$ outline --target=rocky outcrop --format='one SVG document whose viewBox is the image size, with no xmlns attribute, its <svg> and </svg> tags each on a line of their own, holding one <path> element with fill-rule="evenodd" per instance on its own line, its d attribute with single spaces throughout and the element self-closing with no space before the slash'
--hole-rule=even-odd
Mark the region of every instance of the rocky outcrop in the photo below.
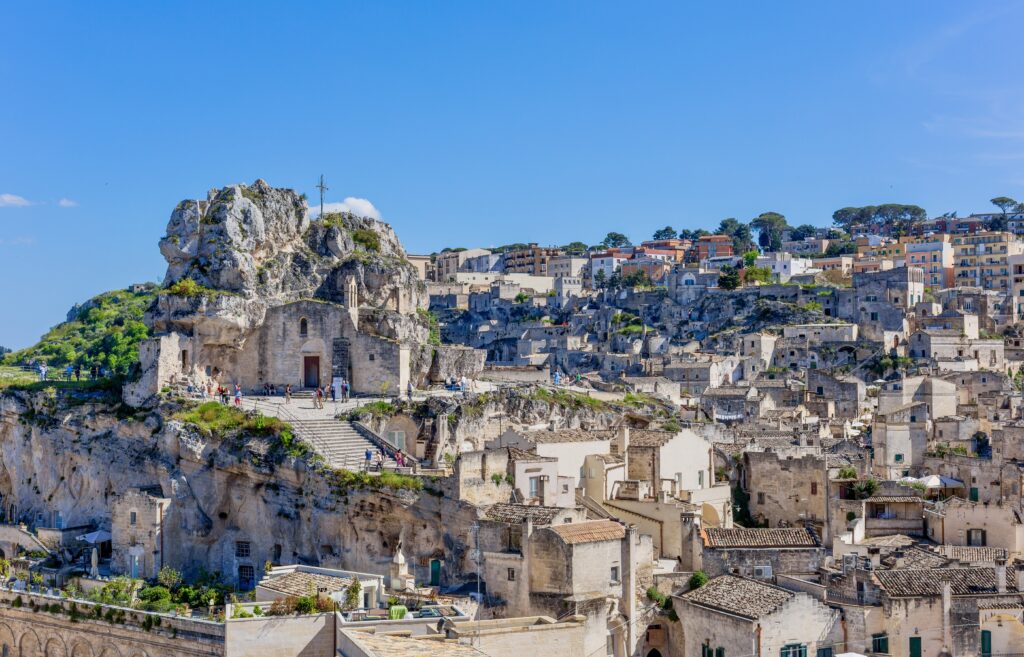
<svg viewBox="0 0 1024 657">
<path fill-rule="evenodd" d="M 184 200 L 175 207 L 159 247 L 168 264 L 164 285 L 166 289 L 181 281 L 192 281 L 200 287 L 188 296 L 164 294 L 146 318 L 157 331 L 196 328 L 187 324 L 194 322 L 205 336 L 208 328 L 226 344 L 263 322 L 267 308 L 303 299 L 316 299 L 337 303 L 346 302 L 348 280 L 354 278 L 360 306 L 377 312 L 376 322 L 385 338 L 421 340 L 425 323 L 414 313 L 417 308 L 427 308 L 426 292 L 391 226 L 377 220 L 348 214 L 333 214 L 312 222 L 304 199 L 292 190 L 271 187 L 261 179 L 250 185 L 233 185 L 209 192 L 207 200 Z M 381 319 L 388 314 L 404 315 L 408 321 Z"/>
</svg>

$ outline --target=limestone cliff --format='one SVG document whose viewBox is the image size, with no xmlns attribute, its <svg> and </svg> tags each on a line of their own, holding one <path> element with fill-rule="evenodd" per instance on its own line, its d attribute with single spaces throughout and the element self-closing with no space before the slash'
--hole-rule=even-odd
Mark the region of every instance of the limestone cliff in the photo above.
<svg viewBox="0 0 1024 657">
<path fill-rule="evenodd" d="M 204 435 L 170 417 L 173 405 L 139 413 L 118 404 L 106 393 L 73 393 L 52 390 L 48 393 L 6 393 L 0 396 L 0 499 L 7 514 L 14 505 L 17 520 L 47 524 L 58 511 L 66 527 L 91 523 L 110 529 L 112 502 L 131 488 L 158 485 L 172 501 L 165 525 L 165 561 L 189 573 L 219 571 L 230 579 L 238 572 L 235 541 L 251 543 L 251 560 L 259 569 L 266 560 L 306 563 L 384 573 L 401 539 L 405 555 L 420 581 L 429 579 L 429 560 L 442 560 L 446 579 L 466 571 L 467 536 L 457 533 L 470 527 L 477 514 L 475 509 L 440 497 L 438 491 L 365 490 L 342 481 L 300 459 L 289 457 L 271 439 L 248 437 L 221 439 Z"/>
</svg>

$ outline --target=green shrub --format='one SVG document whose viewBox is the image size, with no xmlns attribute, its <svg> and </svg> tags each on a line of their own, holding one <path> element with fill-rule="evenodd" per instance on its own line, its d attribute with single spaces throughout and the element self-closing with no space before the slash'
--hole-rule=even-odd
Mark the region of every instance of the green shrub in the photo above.
<svg viewBox="0 0 1024 657">
<path fill-rule="evenodd" d="M 698 570 L 692 574 L 688 581 L 688 585 L 691 590 L 694 590 L 699 588 L 706 584 L 709 580 L 708 576 L 703 570 Z"/>
<path fill-rule="evenodd" d="M 379 252 L 380 248 L 380 239 L 378 233 L 370 229 L 357 229 L 352 231 L 352 238 L 354 243 L 364 248 L 365 250 L 373 252 Z"/>
<path fill-rule="evenodd" d="M 295 612 L 299 614 L 312 614 L 316 609 L 316 599 L 312 596 L 300 596 L 295 602 Z"/>
<path fill-rule="evenodd" d="M 163 291 L 167 294 L 189 298 L 204 297 L 210 298 L 215 295 L 216 291 L 203 286 L 190 277 L 186 277 L 175 282 L 167 286 Z"/>
</svg>

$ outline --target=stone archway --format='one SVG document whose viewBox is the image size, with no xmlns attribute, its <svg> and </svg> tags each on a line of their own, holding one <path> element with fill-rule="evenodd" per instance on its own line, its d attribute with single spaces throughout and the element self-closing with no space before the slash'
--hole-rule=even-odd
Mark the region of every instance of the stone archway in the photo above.
<svg viewBox="0 0 1024 657">
<path fill-rule="evenodd" d="M 46 640 L 45 649 L 44 653 L 45 657 L 67 657 L 67 653 L 66 646 L 63 640 L 55 636 L 53 636 Z"/>
<path fill-rule="evenodd" d="M 648 652 L 646 657 L 662 657 L 662 655 L 659 650 L 655 649 L 653 649 Z"/>
<path fill-rule="evenodd" d="M 99 657 L 121 657 L 121 654 L 117 648 L 111 645 L 109 645 L 104 648 Z"/>
<path fill-rule="evenodd" d="M 22 635 L 19 642 L 19 657 L 42 657 L 41 645 L 38 637 L 32 629 L 26 629 Z"/>
<path fill-rule="evenodd" d="M 71 657 L 94 657 L 95 654 L 91 645 L 83 639 L 79 639 L 74 644 L 71 651 Z"/>
<path fill-rule="evenodd" d="M 17 646 L 14 634 L 10 627 L 6 624 L 0 623 L 0 650 L 2 650 L 5 645 L 7 648 L 7 653 L 12 657 L 14 657 Z"/>
</svg>

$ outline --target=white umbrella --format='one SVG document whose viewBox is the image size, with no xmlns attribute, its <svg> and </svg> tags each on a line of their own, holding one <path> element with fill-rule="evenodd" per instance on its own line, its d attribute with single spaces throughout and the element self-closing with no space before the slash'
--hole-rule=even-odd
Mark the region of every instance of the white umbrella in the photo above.
<svg viewBox="0 0 1024 657">
<path fill-rule="evenodd" d="M 930 475 L 920 479 L 919 482 L 925 485 L 925 487 L 930 489 L 951 488 L 964 488 L 965 486 L 963 482 L 952 478 L 939 475 Z"/>
<path fill-rule="evenodd" d="M 91 544 L 95 544 L 110 541 L 112 537 L 110 532 L 103 530 L 99 530 L 75 537 L 78 540 Z"/>
</svg>

